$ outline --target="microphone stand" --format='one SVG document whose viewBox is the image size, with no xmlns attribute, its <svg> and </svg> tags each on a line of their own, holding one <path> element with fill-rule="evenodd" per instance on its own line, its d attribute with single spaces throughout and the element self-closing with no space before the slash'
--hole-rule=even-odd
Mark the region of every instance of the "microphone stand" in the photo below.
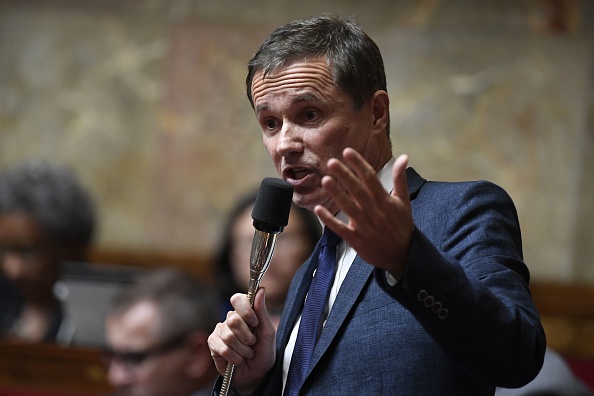
<svg viewBox="0 0 594 396">
<path fill-rule="evenodd" d="M 247 294 L 251 307 L 253 307 L 255 296 L 262 278 L 269 266 L 279 232 L 272 233 L 261 231 L 257 229 L 255 230 L 250 259 L 250 279 Z M 234 370 L 234 365 L 227 363 L 219 396 L 227 396 L 230 388 L 230 385 Z"/>
</svg>

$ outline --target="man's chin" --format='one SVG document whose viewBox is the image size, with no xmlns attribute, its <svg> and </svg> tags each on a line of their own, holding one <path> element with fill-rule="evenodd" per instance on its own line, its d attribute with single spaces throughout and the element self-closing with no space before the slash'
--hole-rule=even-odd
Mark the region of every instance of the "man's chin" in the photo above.
<svg viewBox="0 0 594 396">
<path fill-rule="evenodd" d="M 314 208 L 318 205 L 327 206 L 331 199 L 325 194 L 317 190 L 315 192 L 311 192 L 307 194 L 300 194 L 296 188 L 293 197 L 293 202 L 298 206 L 305 209 L 309 210 L 313 212 Z"/>
<path fill-rule="evenodd" d="M 124 389 L 117 389 L 113 396 L 139 396 L 141 395 L 137 392 L 135 392 L 131 389 L 128 388 Z"/>
</svg>

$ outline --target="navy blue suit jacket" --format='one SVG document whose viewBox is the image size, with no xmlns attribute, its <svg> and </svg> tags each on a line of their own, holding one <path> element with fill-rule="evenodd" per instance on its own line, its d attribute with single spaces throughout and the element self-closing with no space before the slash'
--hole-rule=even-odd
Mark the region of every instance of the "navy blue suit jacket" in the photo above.
<svg viewBox="0 0 594 396">
<path fill-rule="evenodd" d="M 513 202 L 504 190 L 490 182 L 429 182 L 421 177 L 410 167 L 407 172 L 415 228 L 405 273 L 395 286 L 388 286 L 383 271 L 377 270 L 357 256 L 340 289 L 314 352 L 310 369 L 301 392 L 305 395 L 399 395 L 406 396 L 457 395 L 493 395 L 495 386 L 519 387 L 534 378 L 541 368 L 545 349 L 545 336 L 528 287 L 529 273 L 522 257 L 520 228 Z M 275 365 L 256 394 L 280 395 L 282 388 L 282 363 L 284 350 L 295 322 L 300 314 L 317 261 L 318 246 L 294 277 L 277 335 L 277 356 Z"/>
</svg>

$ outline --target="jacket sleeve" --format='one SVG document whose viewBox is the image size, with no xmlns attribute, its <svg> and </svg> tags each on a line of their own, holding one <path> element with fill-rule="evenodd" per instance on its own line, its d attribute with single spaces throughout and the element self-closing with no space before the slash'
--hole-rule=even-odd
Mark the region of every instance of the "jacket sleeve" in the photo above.
<svg viewBox="0 0 594 396">
<path fill-rule="evenodd" d="M 436 340 L 447 354 L 461 364 L 472 377 L 479 381 L 503 387 L 519 387 L 531 381 L 538 373 L 543 363 L 546 344 L 544 332 L 528 286 L 529 272 L 523 261 L 519 223 L 513 202 L 504 190 L 489 182 L 439 184 L 440 188 L 413 201 L 413 212 L 416 227 L 410 248 L 406 272 L 396 284 L 388 282 L 384 272 L 376 269 L 375 276 L 380 285 L 414 315 L 431 337 Z"/>
</svg>

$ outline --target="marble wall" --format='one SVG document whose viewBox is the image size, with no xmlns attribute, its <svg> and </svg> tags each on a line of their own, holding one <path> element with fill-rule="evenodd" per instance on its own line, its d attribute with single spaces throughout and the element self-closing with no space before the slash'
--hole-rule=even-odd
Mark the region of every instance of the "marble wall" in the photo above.
<svg viewBox="0 0 594 396">
<path fill-rule="evenodd" d="M 229 0 L 60 1 L 0 0 L 0 169 L 29 157 L 43 157 L 73 166 L 95 196 L 101 211 L 98 248 L 169 252 L 206 256 L 213 252 L 227 211 L 240 194 L 257 186 L 263 177 L 276 175 L 260 141 L 260 133 L 244 91 L 245 63 L 272 29 L 288 20 L 328 12 L 354 16 L 378 43 L 385 57 L 391 101 L 393 153 L 408 152 L 412 166 L 427 178 L 442 180 L 487 179 L 502 185 L 516 202 L 523 232 L 526 259 L 535 278 L 594 282 L 594 189 L 591 176 L 594 169 L 593 4 L 587 1 L 495 1 L 491 2 L 431 0 L 307 1 L 254 0 L 248 3 Z"/>
</svg>

